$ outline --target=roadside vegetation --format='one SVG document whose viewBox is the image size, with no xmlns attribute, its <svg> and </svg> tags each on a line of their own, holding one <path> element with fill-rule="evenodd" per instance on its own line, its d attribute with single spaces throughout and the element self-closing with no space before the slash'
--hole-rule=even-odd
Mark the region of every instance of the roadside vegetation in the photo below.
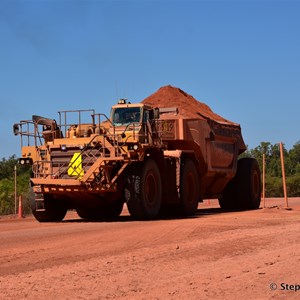
<svg viewBox="0 0 300 300">
<path fill-rule="evenodd" d="M 262 174 L 263 166 L 263 154 L 265 154 L 265 169 L 266 174 L 265 183 L 266 193 L 266 197 L 283 197 L 282 171 L 281 168 L 280 151 L 279 144 L 272 144 L 268 142 L 261 142 L 260 145 L 253 149 L 249 149 L 244 153 L 240 156 L 247 157 L 251 157 L 256 158 L 259 164 L 261 172 Z M 285 171 L 288 197 L 300 197 L 300 141 L 298 141 L 289 151 L 283 146 Z"/>
<path fill-rule="evenodd" d="M 29 186 L 31 170 L 31 166 L 23 166 L 18 164 L 18 160 L 14 154 L 8 159 L 3 158 L 0 162 L 0 215 L 12 214 L 15 213 L 15 209 L 18 209 L 18 199 L 21 194 L 23 203 L 23 209 L 24 213 L 30 213 L 29 194 Z M 16 184 L 16 195 L 17 203 L 15 203 L 15 182 Z M 16 168 L 16 176 L 15 178 L 15 166 Z"/>
<path fill-rule="evenodd" d="M 14 155 L 7 159 L 3 158 L 0 162 L 0 215 L 10 214 L 14 214 L 16 208 L 18 208 L 18 198 L 21 194 L 23 202 L 23 213 L 30 213 L 29 188 L 29 182 L 31 171 L 31 167 L 18 164 L 18 160 L 15 155 Z M 266 169 L 266 197 L 283 197 L 283 191 L 279 145 L 268 142 L 261 142 L 260 145 L 253 149 L 249 149 L 240 156 L 243 157 L 252 157 L 257 159 L 262 172 L 262 157 L 265 153 Z M 290 150 L 284 149 L 284 158 L 288 197 L 300 197 L 300 140 Z M 15 165 L 16 167 L 17 207 L 15 206 Z"/>
</svg>

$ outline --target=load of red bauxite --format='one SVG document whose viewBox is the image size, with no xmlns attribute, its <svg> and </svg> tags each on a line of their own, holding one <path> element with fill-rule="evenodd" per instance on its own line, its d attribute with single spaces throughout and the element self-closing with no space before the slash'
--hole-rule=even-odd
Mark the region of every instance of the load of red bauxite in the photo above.
<svg viewBox="0 0 300 300">
<path fill-rule="evenodd" d="M 182 90 L 176 87 L 170 85 L 161 87 L 158 91 L 143 100 L 142 103 L 149 105 L 153 107 L 163 108 L 168 107 L 178 107 L 178 116 L 183 118 L 198 119 L 210 119 L 219 122 L 228 124 L 237 125 L 237 124 L 225 119 L 212 111 L 209 106 L 197 100 L 192 96 L 188 94 Z"/>
</svg>

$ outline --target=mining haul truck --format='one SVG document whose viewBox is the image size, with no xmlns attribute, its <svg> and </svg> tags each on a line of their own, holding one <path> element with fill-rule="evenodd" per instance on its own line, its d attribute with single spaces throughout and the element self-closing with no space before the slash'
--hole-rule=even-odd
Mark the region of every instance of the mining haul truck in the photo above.
<svg viewBox="0 0 300 300">
<path fill-rule="evenodd" d="M 69 209 L 75 209 L 81 218 L 96 219 L 114 218 L 120 215 L 125 202 L 133 219 L 156 219 L 162 212 L 175 211 L 183 215 L 192 215 L 196 213 L 198 205 L 204 199 L 219 199 L 221 208 L 233 210 L 257 209 L 260 204 L 261 185 L 260 172 L 257 161 L 251 158 L 237 158 L 246 149 L 239 125 L 215 121 L 209 118 L 191 119 L 180 117 L 177 108 L 155 108 L 142 103 L 132 104 L 120 99 L 117 105 L 112 106 L 110 118 L 93 110 L 59 111 L 59 121 L 35 115 L 29 120 L 21 121 L 13 126 L 14 134 L 21 136 L 22 157 L 18 160 L 20 164 L 32 164 L 32 173 L 30 184 L 32 193 L 31 208 L 36 219 L 41 222 L 62 221 Z M 70 114 L 75 115 L 78 122 L 68 124 Z M 81 122 L 87 113 L 89 122 Z"/>
</svg>

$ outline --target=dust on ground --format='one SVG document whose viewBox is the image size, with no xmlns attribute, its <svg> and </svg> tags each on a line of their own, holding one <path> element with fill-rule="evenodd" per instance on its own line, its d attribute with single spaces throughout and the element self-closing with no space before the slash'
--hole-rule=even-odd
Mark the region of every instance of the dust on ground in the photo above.
<svg viewBox="0 0 300 300">
<path fill-rule="evenodd" d="M 65 221 L 58 223 L 39 223 L 30 216 L 24 219 L 0 217 L 0 283 L 1 299 L 167 299 L 299 299 L 300 291 L 295 291 L 300 283 L 299 263 L 300 259 L 300 198 L 289 199 L 290 210 L 284 209 L 284 199 L 266 199 L 266 208 L 257 210 L 234 212 L 220 210 L 217 201 L 210 200 L 200 204 L 196 216 L 189 218 L 173 218 L 150 221 L 132 221 L 125 206 L 122 215 L 112 222 L 89 222 L 78 218 L 75 212 L 69 212 Z"/>
</svg>

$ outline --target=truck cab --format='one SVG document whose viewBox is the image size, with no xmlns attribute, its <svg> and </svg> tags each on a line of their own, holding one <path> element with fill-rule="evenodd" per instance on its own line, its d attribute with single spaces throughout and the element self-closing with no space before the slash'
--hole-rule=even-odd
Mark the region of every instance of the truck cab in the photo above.
<svg viewBox="0 0 300 300">
<path fill-rule="evenodd" d="M 111 121 L 113 125 L 118 127 L 121 126 L 126 126 L 132 123 L 142 123 L 143 119 L 144 104 L 133 104 L 129 103 L 124 99 L 120 99 L 117 105 L 112 106 L 111 115 Z"/>
<path fill-rule="evenodd" d="M 159 118 L 159 113 L 157 109 L 151 107 L 141 103 L 132 104 L 125 99 L 120 99 L 116 105 L 112 106 L 110 118 L 110 127 L 108 130 L 111 135 L 114 132 L 115 135 L 122 137 L 122 142 L 127 145 L 129 150 L 132 146 L 138 147 L 137 143 L 142 144 L 147 144 L 150 142 L 152 130 L 151 130 L 153 122 L 155 119 Z"/>
</svg>

